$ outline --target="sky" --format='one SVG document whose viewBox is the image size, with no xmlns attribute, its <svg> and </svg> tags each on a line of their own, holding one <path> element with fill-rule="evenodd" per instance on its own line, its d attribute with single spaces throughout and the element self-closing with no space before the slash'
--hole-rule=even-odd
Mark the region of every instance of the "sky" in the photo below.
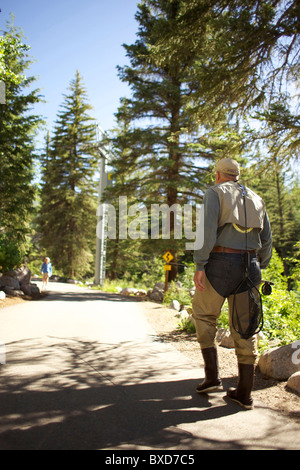
<svg viewBox="0 0 300 470">
<path fill-rule="evenodd" d="M 117 65 L 124 65 L 129 63 L 123 44 L 131 44 L 135 42 L 138 29 L 138 24 L 135 18 L 138 0 L 0 0 L 0 30 L 5 30 L 13 12 L 14 24 L 22 29 L 25 38 L 24 42 L 31 47 L 30 57 L 34 62 L 26 73 L 30 76 L 38 77 L 33 87 L 40 89 L 46 103 L 36 105 L 34 111 L 46 120 L 48 129 L 52 131 L 59 107 L 63 102 L 63 96 L 78 70 L 83 79 L 83 83 L 87 91 L 88 101 L 94 108 L 89 114 L 95 118 L 103 129 L 108 131 L 114 127 L 115 123 L 114 114 L 117 110 L 121 97 L 130 95 L 130 91 L 127 85 L 121 82 L 117 74 Z M 43 137 L 39 136 L 40 143 Z"/>
</svg>

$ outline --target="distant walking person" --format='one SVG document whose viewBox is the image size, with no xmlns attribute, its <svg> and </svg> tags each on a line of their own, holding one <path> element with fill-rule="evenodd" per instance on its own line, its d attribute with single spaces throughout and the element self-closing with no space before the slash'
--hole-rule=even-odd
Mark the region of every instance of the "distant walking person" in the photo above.
<svg viewBox="0 0 300 470">
<path fill-rule="evenodd" d="M 44 261 L 41 268 L 43 284 L 42 285 L 42 290 L 46 290 L 47 288 L 48 280 L 52 275 L 52 267 L 49 256 L 44 259 Z"/>
</svg>

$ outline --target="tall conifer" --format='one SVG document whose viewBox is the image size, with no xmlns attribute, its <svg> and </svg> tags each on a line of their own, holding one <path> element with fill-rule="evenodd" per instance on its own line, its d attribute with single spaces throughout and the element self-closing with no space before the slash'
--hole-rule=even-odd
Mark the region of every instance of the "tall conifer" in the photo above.
<svg viewBox="0 0 300 470">
<path fill-rule="evenodd" d="M 97 203 L 95 177 L 98 161 L 95 145 L 96 133 L 95 120 L 88 114 L 92 107 L 87 102 L 87 96 L 79 73 L 77 70 L 75 78 L 71 81 L 68 94 L 64 95 L 64 100 L 58 113 L 53 136 L 47 143 L 47 150 L 43 158 L 43 180 L 41 196 L 41 210 L 39 220 L 39 224 L 42 237 L 41 243 L 51 257 L 55 266 L 68 276 L 79 275 L 87 271 L 93 259 L 96 231 L 96 207 Z"/>
<path fill-rule="evenodd" d="M 32 216 L 35 188 L 33 183 L 35 150 L 34 145 L 35 132 L 41 121 L 40 117 L 32 114 L 33 105 L 40 101 L 39 91 L 31 88 L 36 78 L 24 75 L 30 66 L 31 62 L 28 55 L 29 49 L 22 41 L 22 33 L 12 25 L 0 37 L 0 78 L 5 84 L 5 102 L 0 105 L 0 264 L 3 269 L 9 269 L 23 262 L 25 253 L 29 245 L 29 226 Z"/>
<path fill-rule="evenodd" d="M 117 115 L 119 121 L 126 119 L 130 124 L 127 132 L 114 141 L 115 145 L 129 149 L 116 164 L 118 175 L 127 174 L 124 194 L 128 191 L 149 208 L 151 203 L 166 203 L 170 208 L 176 204 L 182 204 L 195 201 L 200 202 L 204 191 L 210 178 L 208 169 L 218 155 L 226 156 L 229 147 L 232 151 L 232 140 L 223 138 L 229 128 L 226 122 L 226 114 L 217 116 L 223 120 L 223 129 L 217 131 L 214 125 L 216 120 L 215 116 L 203 113 L 201 122 L 195 119 L 192 112 L 193 104 L 191 100 L 189 84 L 192 79 L 196 56 L 196 51 L 184 55 L 174 56 L 170 62 L 163 56 L 160 64 L 152 50 L 155 45 L 160 43 L 176 21 L 180 12 L 181 0 L 146 0 L 138 5 L 136 17 L 139 23 L 138 38 L 134 44 L 124 46 L 131 65 L 119 68 L 120 79 L 128 83 L 132 90 L 132 94 L 119 108 Z M 170 223 L 171 241 L 160 241 L 160 255 L 168 248 L 175 256 L 174 264 L 170 278 L 176 277 L 176 256 L 178 250 L 184 248 L 182 240 L 174 240 L 175 216 L 171 211 Z"/>
</svg>

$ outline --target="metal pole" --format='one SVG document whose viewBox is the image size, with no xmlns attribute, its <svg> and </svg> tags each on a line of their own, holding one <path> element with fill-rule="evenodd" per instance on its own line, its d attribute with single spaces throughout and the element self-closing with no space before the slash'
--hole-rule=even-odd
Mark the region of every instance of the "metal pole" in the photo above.
<svg viewBox="0 0 300 470">
<path fill-rule="evenodd" d="M 105 234 L 105 206 L 102 202 L 103 191 L 104 191 L 106 185 L 105 170 L 105 159 L 101 154 L 100 165 L 100 177 L 98 197 L 97 222 L 96 246 L 95 265 L 95 276 L 94 285 L 103 285 L 103 269 L 104 267 L 103 258 L 105 254 L 104 252 Z"/>
<path fill-rule="evenodd" d="M 106 240 L 107 236 L 106 225 L 106 206 L 102 202 L 103 193 L 108 183 L 106 171 L 106 162 L 109 162 L 111 158 L 111 151 L 105 146 L 100 144 L 103 136 L 107 136 L 106 132 L 97 124 L 96 129 L 97 146 L 100 158 L 100 177 L 98 195 L 97 224 L 96 244 L 95 267 L 95 275 L 94 284 L 102 286 L 105 278 L 106 264 Z"/>
</svg>

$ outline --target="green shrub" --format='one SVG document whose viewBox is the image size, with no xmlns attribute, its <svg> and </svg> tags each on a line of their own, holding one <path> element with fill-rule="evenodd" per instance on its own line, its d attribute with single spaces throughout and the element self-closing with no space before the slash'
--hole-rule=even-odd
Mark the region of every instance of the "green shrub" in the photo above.
<svg viewBox="0 0 300 470">
<path fill-rule="evenodd" d="M 288 291 L 274 288 L 272 294 L 269 296 L 263 296 L 263 303 L 264 323 L 263 332 L 268 339 L 276 338 L 280 340 L 280 344 L 282 345 L 290 343 L 299 339 L 300 309 L 300 292 Z"/>
<path fill-rule="evenodd" d="M 286 290 L 287 288 L 287 281 L 283 274 L 284 270 L 284 266 L 282 260 L 274 249 L 273 248 L 273 252 L 271 260 L 268 267 L 267 268 L 262 270 L 262 278 L 263 280 L 272 281 L 277 289 L 281 289 Z"/>
<path fill-rule="evenodd" d="M 177 300 L 180 304 L 181 305 L 191 305 L 192 301 L 192 300 L 187 289 L 179 287 L 177 286 L 175 282 L 171 282 L 169 288 L 164 297 L 163 303 L 169 305 L 172 301 L 173 300 Z"/>
<path fill-rule="evenodd" d="M 300 305 L 300 291 L 287 291 L 287 280 L 283 275 L 284 267 L 281 259 L 274 249 L 273 254 L 270 264 L 267 269 L 261 271 L 263 279 L 274 282 L 272 293 L 268 296 L 262 296 L 263 302 L 264 324 L 263 331 L 267 339 L 278 339 L 281 345 L 287 344 L 299 339 Z"/>
<path fill-rule="evenodd" d="M 4 234 L 0 234 L 0 270 L 3 272 L 19 267 L 24 261 L 25 252 L 20 247 L 20 243 L 9 239 Z"/>
<path fill-rule="evenodd" d="M 228 305 L 227 301 L 225 301 L 221 310 L 221 313 L 217 323 L 218 328 L 229 328 L 229 320 Z"/>
<path fill-rule="evenodd" d="M 186 331 L 186 332 L 191 334 L 196 332 L 196 329 L 194 324 L 188 317 L 184 317 L 179 320 L 177 328 L 181 331 Z"/>
</svg>

